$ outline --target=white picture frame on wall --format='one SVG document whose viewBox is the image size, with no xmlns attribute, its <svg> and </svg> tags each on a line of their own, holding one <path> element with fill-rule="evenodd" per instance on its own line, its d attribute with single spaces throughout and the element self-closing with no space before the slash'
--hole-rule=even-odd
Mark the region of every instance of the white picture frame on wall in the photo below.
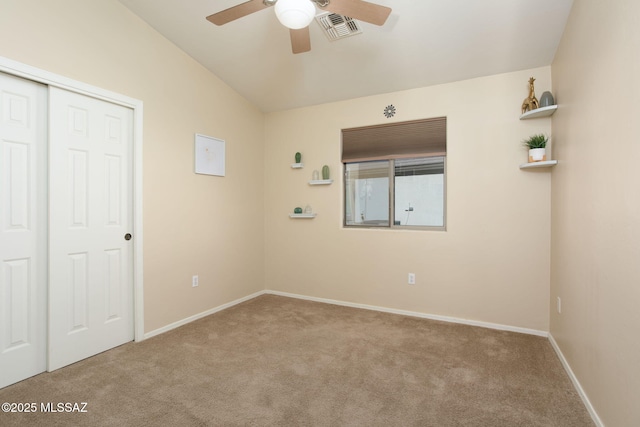
<svg viewBox="0 0 640 427">
<path fill-rule="evenodd" d="M 225 176 L 225 141 L 220 139 L 199 134 L 195 134 L 195 174 L 201 174 L 219 176 Z"/>
</svg>

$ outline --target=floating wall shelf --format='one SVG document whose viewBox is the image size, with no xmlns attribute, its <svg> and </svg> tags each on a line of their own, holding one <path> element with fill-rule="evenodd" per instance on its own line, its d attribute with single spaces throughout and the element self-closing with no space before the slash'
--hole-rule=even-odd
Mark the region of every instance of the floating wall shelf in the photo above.
<svg viewBox="0 0 640 427">
<path fill-rule="evenodd" d="M 539 118 L 548 117 L 554 114 L 558 107 L 557 105 L 553 105 L 549 106 L 543 107 L 529 111 L 525 113 L 520 116 L 520 120 L 523 120 Z M 555 166 L 559 162 L 556 160 L 550 160 L 548 161 L 535 162 L 525 163 L 520 165 L 520 169 L 547 168 Z"/>
<path fill-rule="evenodd" d="M 300 169 L 304 167 L 304 164 L 302 163 L 293 163 L 292 165 L 291 163 L 291 168 L 296 169 Z"/>
<path fill-rule="evenodd" d="M 520 169 L 539 168 L 546 168 L 555 166 L 558 162 L 557 160 L 550 160 L 552 161 L 548 161 L 534 162 L 522 164 L 520 165 Z"/>
<path fill-rule="evenodd" d="M 309 181 L 309 185 L 329 185 L 334 181 L 330 179 L 326 180 L 313 180 Z"/>
<path fill-rule="evenodd" d="M 542 107 L 529 111 L 525 113 L 520 116 L 520 120 L 532 119 L 537 118 L 547 117 L 553 115 L 557 109 L 558 105 L 550 105 L 552 106 Z"/>
<path fill-rule="evenodd" d="M 317 214 L 315 213 L 304 213 L 300 214 L 289 214 L 289 217 L 293 219 L 311 219 L 315 218 Z"/>
</svg>

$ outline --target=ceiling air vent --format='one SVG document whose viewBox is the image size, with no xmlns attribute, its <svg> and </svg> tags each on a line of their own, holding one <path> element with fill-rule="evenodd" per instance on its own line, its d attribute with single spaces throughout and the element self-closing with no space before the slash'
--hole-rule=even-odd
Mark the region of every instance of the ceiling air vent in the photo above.
<svg viewBox="0 0 640 427">
<path fill-rule="evenodd" d="M 357 21 L 349 17 L 338 14 L 326 12 L 316 16 L 316 19 L 328 39 L 331 41 L 362 33 Z"/>
</svg>

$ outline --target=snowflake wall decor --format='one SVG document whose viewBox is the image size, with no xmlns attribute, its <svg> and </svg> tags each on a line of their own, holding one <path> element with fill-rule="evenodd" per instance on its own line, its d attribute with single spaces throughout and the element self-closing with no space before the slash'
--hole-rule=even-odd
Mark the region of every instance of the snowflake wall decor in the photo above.
<svg viewBox="0 0 640 427">
<path fill-rule="evenodd" d="M 396 108 L 392 105 L 388 105 L 384 110 L 383 115 L 384 113 L 385 117 L 390 118 L 394 116 L 396 112 Z"/>
</svg>

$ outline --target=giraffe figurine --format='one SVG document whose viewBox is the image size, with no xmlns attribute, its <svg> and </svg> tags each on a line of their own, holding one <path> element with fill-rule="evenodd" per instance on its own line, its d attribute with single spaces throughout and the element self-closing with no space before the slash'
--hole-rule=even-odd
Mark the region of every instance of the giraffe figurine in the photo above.
<svg viewBox="0 0 640 427">
<path fill-rule="evenodd" d="M 535 96 L 534 89 L 534 82 L 535 80 L 532 76 L 529 80 L 529 96 L 523 101 L 522 108 L 522 114 L 529 111 L 539 108 L 539 104 L 538 100 Z"/>
</svg>

